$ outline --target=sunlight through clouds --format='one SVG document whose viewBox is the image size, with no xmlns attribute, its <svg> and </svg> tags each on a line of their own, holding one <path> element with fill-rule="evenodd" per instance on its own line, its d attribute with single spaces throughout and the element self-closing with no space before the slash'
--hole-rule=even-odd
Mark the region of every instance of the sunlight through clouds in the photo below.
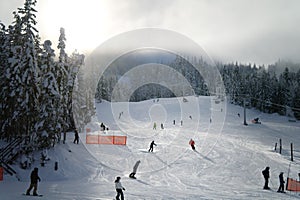
<svg viewBox="0 0 300 200">
<path fill-rule="evenodd" d="M 41 4 L 41 10 L 39 13 L 40 18 L 41 18 L 39 26 L 41 26 L 43 31 L 42 35 L 47 34 L 45 37 L 56 38 L 58 39 L 60 26 L 61 27 L 65 28 L 67 37 L 67 48 L 71 51 L 77 49 L 81 51 L 88 51 L 94 48 L 106 39 L 102 36 L 106 35 L 105 31 L 110 25 L 109 12 L 108 14 L 109 6 L 103 1 L 92 0 L 78 1 L 71 1 L 51 0 Z"/>
</svg>

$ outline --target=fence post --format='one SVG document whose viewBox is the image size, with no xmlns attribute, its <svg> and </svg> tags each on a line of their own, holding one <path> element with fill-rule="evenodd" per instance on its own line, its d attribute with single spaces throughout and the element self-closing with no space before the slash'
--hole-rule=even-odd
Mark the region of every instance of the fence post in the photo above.
<svg viewBox="0 0 300 200">
<path fill-rule="evenodd" d="M 58 162 L 55 162 L 54 170 L 57 171 L 58 169 Z"/>
<path fill-rule="evenodd" d="M 293 161 L 293 143 L 291 143 L 291 161 Z"/>
<path fill-rule="evenodd" d="M 3 181 L 3 168 L 0 164 L 0 181 Z"/>
<path fill-rule="evenodd" d="M 281 155 L 282 149 L 282 140 L 281 139 L 279 140 L 280 146 L 279 152 Z"/>
<path fill-rule="evenodd" d="M 275 144 L 275 152 L 277 149 L 277 141 Z"/>
</svg>

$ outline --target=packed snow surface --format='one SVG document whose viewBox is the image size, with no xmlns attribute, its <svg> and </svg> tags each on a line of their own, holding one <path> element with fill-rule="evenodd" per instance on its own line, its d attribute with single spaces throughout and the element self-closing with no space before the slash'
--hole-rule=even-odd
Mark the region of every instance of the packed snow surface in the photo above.
<svg viewBox="0 0 300 200">
<path fill-rule="evenodd" d="M 36 198 L 22 195 L 29 186 L 29 176 L 33 167 L 39 167 L 39 174 L 42 180 L 39 184 L 38 193 L 43 194 L 42 199 L 64 199 L 68 200 L 113 199 L 116 195 L 114 187 L 115 177 L 120 176 L 122 185 L 126 188 L 125 199 L 133 200 L 172 199 L 234 199 L 238 200 L 247 199 L 300 199 L 299 194 L 288 192 L 284 194 L 276 192 L 279 186 L 278 174 L 284 171 L 284 178 L 288 176 L 297 180 L 300 169 L 300 121 L 290 122 L 288 117 L 275 114 L 266 114 L 247 108 L 247 119 L 248 127 L 244 125 L 244 111 L 242 107 L 229 104 L 225 101 L 215 101 L 214 97 L 187 97 L 187 103 L 181 98 L 157 99 L 134 103 L 122 102 L 117 103 L 103 102 L 96 105 L 97 113 L 93 120 L 87 127 L 91 132 L 80 132 L 80 144 L 73 144 L 74 133 L 68 133 L 66 144 L 59 144 L 48 152 L 50 159 L 43 168 L 36 160 L 31 169 L 23 170 L 15 167 L 21 180 L 17 182 L 16 178 L 5 175 L 3 180 L 0 184 L 0 199 L 29 199 Z M 127 135 L 127 145 L 102 145 L 85 143 L 86 134 L 97 135 Z M 270 183 L 271 190 L 262 190 L 264 182 L 261 172 L 266 166 L 270 167 L 271 176 Z M 141 161 L 136 174 L 137 179 L 130 179 L 128 176 L 137 160 Z M 149 145 L 153 139 L 157 145 L 152 153 L 148 153 Z M 290 142 L 294 147 L 294 162 L 290 162 Z M 189 139 L 195 139 L 196 152 L 192 150 L 189 144 Z M 109 127 L 108 131 L 101 132 L 99 126 L 102 122 Z M 252 124 L 251 119 L 259 117 L 261 124 Z M 283 151 L 279 155 L 279 138 L 282 139 Z M 58 171 L 54 170 L 54 162 L 58 162 Z M 157 125 L 156 130 L 153 129 L 154 121 Z M 161 130 L 161 122 L 165 128 Z M 38 160 L 38 152 L 34 155 Z M 278 143 L 276 152 L 275 143 Z"/>
</svg>

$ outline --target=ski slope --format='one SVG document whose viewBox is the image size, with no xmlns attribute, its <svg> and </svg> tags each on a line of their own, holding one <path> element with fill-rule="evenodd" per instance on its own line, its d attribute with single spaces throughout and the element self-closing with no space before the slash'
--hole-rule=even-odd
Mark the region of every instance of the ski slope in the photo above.
<svg viewBox="0 0 300 200">
<path fill-rule="evenodd" d="M 257 111 L 247 109 L 247 118 L 248 126 L 243 125 L 243 108 L 226 103 L 226 101 L 216 104 L 213 97 L 187 97 L 188 102 L 183 102 L 182 98 L 151 100 L 134 103 L 121 102 L 117 103 L 102 102 L 96 105 L 97 115 L 87 127 L 91 129 L 91 134 L 99 134 L 99 126 L 102 121 L 110 130 L 100 134 L 113 135 L 127 135 L 127 145 L 105 145 L 85 144 L 86 133 L 80 133 L 80 145 L 73 144 L 73 133 L 68 133 L 68 140 L 66 144 L 60 144 L 48 151 L 51 160 L 46 163 L 46 167 L 39 167 L 39 174 L 42 180 L 39 186 L 38 192 L 44 195 L 42 199 L 78 199 L 82 200 L 99 199 L 113 199 L 116 194 L 114 187 L 115 176 L 121 176 L 121 182 L 126 189 L 125 193 L 125 199 L 135 200 L 148 199 L 217 199 L 300 199 L 299 194 L 287 192 L 286 194 L 276 193 L 279 186 L 278 174 L 282 171 L 286 179 L 288 173 L 291 178 L 297 179 L 300 171 L 300 122 L 289 122 L 287 117 L 274 114 L 264 114 Z M 20 182 L 9 176 L 4 176 L 5 180 L 0 183 L 0 199 L 29 199 L 34 198 L 20 195 L 27 189 L 30 170 L 19 170 Z M 270 181 L 271 191 L 262 190 L 264 182 L 261 172 L 266 166 L 270 167 L 271 176 Z M 141 160 L 136 176 L 136 180 L 127 178 L 137 160 Z M 275 144 L 281 137 L 283 144 L 282 154 L 274 151 Z M 290 142 L 294 144 L 294 162 L 290 162 Z M 157 145 L 152 153 L 148 152 L 149 144 L 153 139 Z M 191 138 L 195 140 L 196 152 L 192 151 L 188 143 Z M 253 124 L 249 121 L 258 116 L 263 124 Z M 54 172 L 54 162 L 59 162 L 59 169 Z M 153 130 L 153 122 L 157 122 L 157 129 Z M 164 123 L 164 130 L 160 128 L 160 123 Z M 35 162 L 33 166 L 39 166 L 39 162 Z"/>
</svg>

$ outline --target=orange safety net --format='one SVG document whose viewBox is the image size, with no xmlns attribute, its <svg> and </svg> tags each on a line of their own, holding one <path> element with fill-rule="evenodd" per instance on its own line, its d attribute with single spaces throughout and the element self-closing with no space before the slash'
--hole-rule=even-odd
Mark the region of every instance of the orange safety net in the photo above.
<svg viewBox="0 0 300 200">
<path fill-rule="evenodd" d="M 286 190 L 290 191 L 299 192 L 300 192 L 300 182 L 296 180 L 290 179 L 292 178 L 287 178 L 287 183 Z"/>
<path fill-rule="evenodd" d="M 86 135 L 86 144 L 100 144 L 117 145 L 126 145 L 127 137 L 128 136 L 113 136 L 95 135 Z"/>
<path fill-rule="evenodd" d="M 98 135 L 86 135 L 86 144 L 98 144 Z"/>
<path fill-rule="evenodd" d="M 111 144 L 112 145 L 113 144 L 114 136 L 105 136 L 99 135 L 99 143 L 97 144 Z"/>
<path fill-rule="evenodd" d="M 126 143 L 127 137 L 125 136 L 114 136 L 114 144 L 117 145 L 126 145 Z"/>
</svg>

